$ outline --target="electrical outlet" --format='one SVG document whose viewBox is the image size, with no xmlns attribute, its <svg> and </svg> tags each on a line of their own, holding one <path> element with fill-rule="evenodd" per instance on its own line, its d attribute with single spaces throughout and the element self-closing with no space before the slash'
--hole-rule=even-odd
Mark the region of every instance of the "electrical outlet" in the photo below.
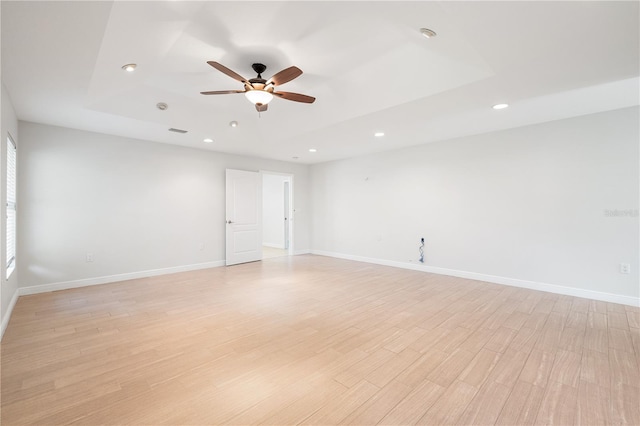
<svg viewBox="0 0 640 426">
<path fill-rule="evenodd" d="M 92 262 L 94 261 L 94 257 L 93 253 L 89 253 L 91 252 L 87 253 L 86 254 L 86 262 Z"/>
<path fill-rule="evenodd" d="M 619 268 L 621 274 L 630 274 L 630 264 L 626 263 L 620 263 Z"/>
</svg>

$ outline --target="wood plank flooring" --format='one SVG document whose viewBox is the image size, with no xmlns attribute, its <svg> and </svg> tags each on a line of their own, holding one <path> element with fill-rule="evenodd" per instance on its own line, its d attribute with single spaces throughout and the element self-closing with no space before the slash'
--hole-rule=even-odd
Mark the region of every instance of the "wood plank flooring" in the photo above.
<svg viewBox="0 0 640 426">
<path fill-rule="evenodd" d="M 1 345 L 1 424 L 83 424 L 228 424 L 360 424 L 571 425 L 640 424 L 640 312 L 638 308 L 456 278 L 311 255 L 273 258 L 260 262 L 20 297 Z"/>
</svg>

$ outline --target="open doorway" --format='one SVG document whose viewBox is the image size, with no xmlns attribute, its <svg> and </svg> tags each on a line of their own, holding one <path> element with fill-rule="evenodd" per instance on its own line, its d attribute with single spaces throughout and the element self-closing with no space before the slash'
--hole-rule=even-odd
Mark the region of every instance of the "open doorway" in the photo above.
<svg viewBox="0 0 640 426">
<path fill-rule="evenodd" d="M 275 257 L 286 256 L 292 253 L 293 230 L 292 219 L 292 185 L 293 175 L 271 172 L 262 171 L 262 186 L 263 206 L 262 210 L 263 228 L 262 237 L 263 259 Z"/>
</svg>

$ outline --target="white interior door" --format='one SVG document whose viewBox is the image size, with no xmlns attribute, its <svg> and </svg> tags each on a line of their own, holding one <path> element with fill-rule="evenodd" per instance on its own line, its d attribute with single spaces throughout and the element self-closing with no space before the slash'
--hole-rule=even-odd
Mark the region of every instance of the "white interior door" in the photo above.
<svg viewBox="0 0 640 426">
<path fill-rule="evenodd" d="M 262 256 L 262 178 L 259 173 L 238 170 L 226 169 L 226 265 L 231 265 L 260 260 Z"/>
<path fill-rule="evenodd" d="M 284 226 L 284 247 L 287 251 L 289 248 L 289 238 L 290 240 L 289 231 L 289 212 L 290 208 L 289 203 L 289 182 L 285 180 L 284 185 Z"/>
</svg>

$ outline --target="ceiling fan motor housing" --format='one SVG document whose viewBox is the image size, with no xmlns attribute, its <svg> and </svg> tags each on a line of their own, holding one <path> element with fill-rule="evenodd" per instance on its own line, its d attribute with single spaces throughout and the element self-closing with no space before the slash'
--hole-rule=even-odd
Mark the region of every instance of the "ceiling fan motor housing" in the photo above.
<svg viewBox="0 0 640 426">
<path fill-rule="evenodd" d="M 266 70 L 267 66 L 261 63 L 253 63 L 252 66 L 253 70 L 258 74 L 258 78 L 262 78 L 261 77 L 260 75 Z"/>
</svg>

